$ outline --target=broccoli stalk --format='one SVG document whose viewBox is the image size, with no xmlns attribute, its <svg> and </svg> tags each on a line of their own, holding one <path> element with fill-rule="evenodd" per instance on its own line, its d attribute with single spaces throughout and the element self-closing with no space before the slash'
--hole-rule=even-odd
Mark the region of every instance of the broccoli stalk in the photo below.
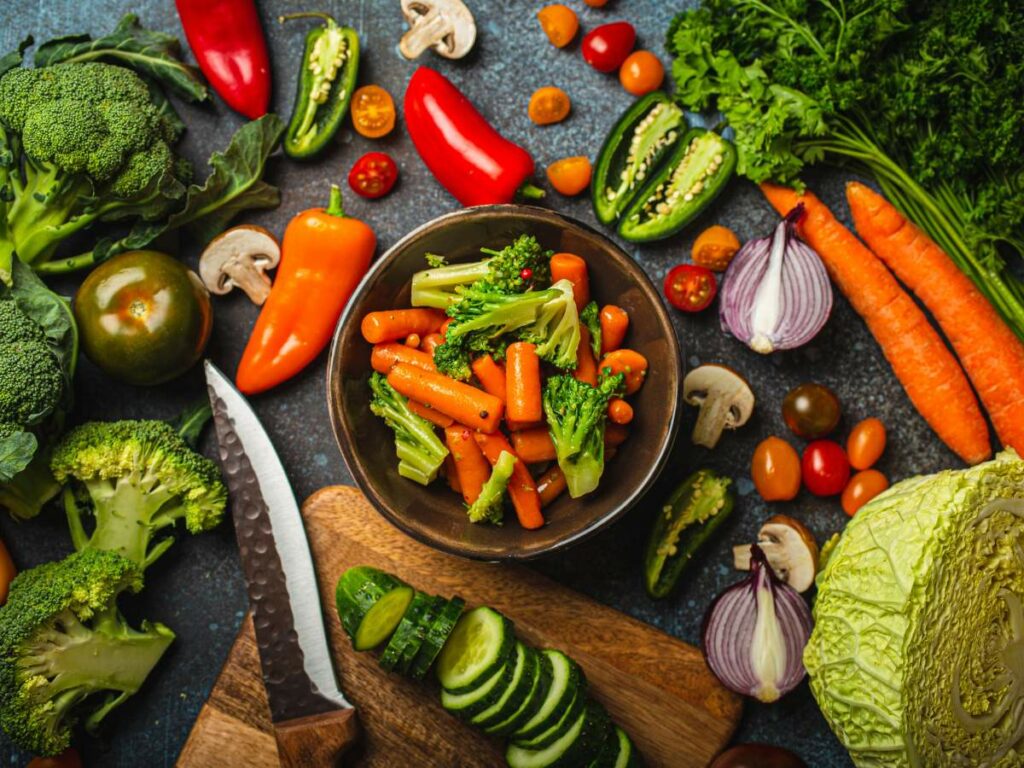
<svg viewBox="0 0 1024 768">
<path fill-rule="evenodd" d="M 504 501 L 506 490 L 513 473 L 518 458 L 506 451 L 502 451 L 492 470 L 491 475 L 482 487 L 479 497 L 469 506 L 467 513 L 471 522 L 489 522 L 500 525 L 503 521 L 504 511 Z"/>
<path fill-rule="evenodd" d="M 406 399 L 391 387 L 383 375 L 375 373 L 371 376 L 369 384 L 372 392 L 371 411 L 385 422 L 395 433 L 396 454 L 399 460 L 398 472 L 401 476 L 426 486 L 435 479 L 449 451 L 439 439 L 431 423 L 409 410 Z"/>
<path fill-rule="evenodd" d="M 588 329 L 590 336 L 591 347 L 595 360 L 601 360 L 602 338 L 602 332 L 600 322 L 600 311 L 596 302 L 592 301 L 583 308 L 579 315 L 580 323 Z"/>
<path fill-rule="evenodd" d="M 563 370 L 575 369 L 577 364 L 577 352 L 581 336 L 580 329 L 580 321 L 575 302 L 573 286 L 569 280 L 563 279 L 553 285 L 552 290 L 561 291 L 561 299 L 549 301 L 542 309 L 536 321 L 521 334 L 522 338 L 534 343 L 538 356 L 543 360 Z"/>
</svg>

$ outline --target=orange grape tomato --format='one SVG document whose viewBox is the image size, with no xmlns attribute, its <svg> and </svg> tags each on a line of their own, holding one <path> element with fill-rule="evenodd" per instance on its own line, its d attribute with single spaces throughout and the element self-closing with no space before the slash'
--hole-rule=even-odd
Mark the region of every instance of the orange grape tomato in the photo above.
<svg viewBox="0 0 1024 768">
<path fill-rule="evenodd" d="M 642 96 L 660 88 L 664 78 L 664 68 L 660 60 L 651 51 L 639 50 L 630 54 L 622 64 L 619 70 L 620 83 L 627 92 L 635 96 Z"/>
<path fill-rule="evenodd" d="M 0 539 L 0 605 L 5 604 L 8 594 L 10 585 L 17 573 L 17 571 L 12 559 L 3 541 Z"/>
<path fill-rule="evenodd" d="M 357 89 L 353 95 L 350 107 L 354 129 L 361 135 L 368 138 L 380 138 L 391 132 L 395 126 L 396 116 L 395 104 L 390 94 L 380 86 L 368 85 Z"/>
<path fill-rule="evenodd" d="M 857 472 L 849 481 L 841 496 L 842 509 L 851 517 L 865 504 L 884 491 L 889 487 L 888 479 L 879 471 L 872 469 Z"/>
<path fill-rule="evenodd" d="M 585 4 L 590 7 L 596 8 L 600 8 L 605 6 L 610 0 L 584 0 Z"/>
<path fill-rule="evenodd" d="M 544 7 L 537 13 L 537 17 L 545 34 L 553 45 L 559 48 L 566 46 L 576 36 L 579 26 L 577 15 L 572 9 L 563 4 L 553 4 Z"/>
<path fill-rule="evenodd" d="M 534 92 L 529 101 L 528 112 L 529 118 L 537 125 L 547 125 L 559 122 L 565 119 L 570 112 L 571 104 L 569 97 L 562 89 L 554 86 L 549 86 L 541 88 Z"/>
<path fill-rule="evenodd" d="M 36 757 L 29 761 L 26 768 L 82 768 L 83 764 L 78 752 L 72 747 L 70 747 L 59 755 L 48 757 Z"/>
<path fill-rule="evenodd" d="M 851 431 L 847 441 L 847 452 L 850 463 L 853 468 L 859 470 L 864 470 L 874 465 L 879 459 L 884 451 L 886 444 L 886 430 L 884 425 L 878 418 L 870 417 L 856 424 Z"/>
<path fill-rule="evenodd" d="M 724 272 L 732 259 L 742 246 L 738 238 L 729 228 L 719 225 L 712 225 L 699 234 L 692 247 L 692 258 L 695 264 L 702 266 L 716 272 Z"/>
<path fill-rule="evenodd" d="M 751 477 L 758 492 L 765 501 L 784 501 L 793 499 L 799 491 L 801 480 L 800 458 L 795 449 L 788 442 L 772 435 L 762 441 L 755 449 L 751 463 Z"/>
<path fill-rule="evenodd" d="M 584 156 L 575 156 L 561 159 L 554 162 L 547 167 L 546 172 L 547 177 L 553 188 L 562 195 L 569 196 L 574 196 L 581 193 L 589 186 L 592 173 L 592 167 L 588 158 Z"/>
<path fill-rule="evenodd" d="M 648 361 L 644 356 L 634 350 L 626 349 L 620 349 L 609 353 L 602 358 L 599 367 L 600 371 L 608 370 L 613 375 L 621 373 L 625 379 L 625 395 L 631 395 L 638 391 L 641 387 L 646 377 L 648 368 Z"/>
</svg>

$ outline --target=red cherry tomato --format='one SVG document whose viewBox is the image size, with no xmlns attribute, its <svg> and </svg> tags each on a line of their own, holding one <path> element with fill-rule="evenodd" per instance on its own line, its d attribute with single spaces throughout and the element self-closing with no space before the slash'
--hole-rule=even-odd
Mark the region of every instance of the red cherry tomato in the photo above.
<svg viewBox="0 0 1024 768">
<path fill-rule="evenodd" d="M 627 22 L 620 21 L 602 25 L 595 28 L 584 37 L 581 48 L 585 61 L 596 70 L 607 73 L 617 70 L 622 64 L 633 49 L 636 39 L 635 28 Z"/>
<path fill-rule="evenodd" d="M 708 307 L 715 298 L 718 288 L 714 274 L 706 268 L 690 264 L 683 264 L 675 267 L 666 275 L 663 290 L 668 301 L 677 309 L 688 312 L 698 312 Z"/>
<path fill-rule="evenodd" d="M 377 152 L 369 152 L 357 160 L 348 176 L 348 182 L 353 191 L 365 198 L 374 199 L 384 196 L 394 187 L 398 177 L 398 169 L 393 159 L 385 153 Z"/>
<path fill-rule="evenodd" d="M 832 496 L 842 493 L 850 477 L 850 465 L 846 453 L 840 445 L 830 440 L 816 440 L 807 445 L 804 451 L 801 463 L 802 477 L 806 488 L 812 493 L 818 496 Z"/>
</svg>

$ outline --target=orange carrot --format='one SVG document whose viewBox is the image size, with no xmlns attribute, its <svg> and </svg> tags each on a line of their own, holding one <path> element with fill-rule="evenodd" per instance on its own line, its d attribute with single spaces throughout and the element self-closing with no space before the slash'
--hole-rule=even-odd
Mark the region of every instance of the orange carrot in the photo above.
<svg viewBox="0 0 1024 768">
<path fill-rule="evenodd" d="M 628 396 L 638 391 L 646 378 L 648 367 L 648 361 L 644 356 L 634 350 L 624 349 L 619 349 L 605 355 L 602 359 L 599 366 L 599 370 L 608 370 L 612 374 L 623 374 L 625 378 L 625 392 Z"/>
<path fill-rule="evenodd" d="M 517 460 L 507 489 L 521 526 L 527 529 L 536 529 L 544 524 L 537 487 L 525 463 L 521 460 Z M 474 438 L 492 467 L 499 460 L 502 450 L 516 455 L 505 436 L 500 433 L 490 434 L 475 433 Z"/>
<path fill-rule="evenodd" d="M 404 341 L 404 344 L 409 347 L 418 349 L 421 344 L 421 336 L 417 333 L 413 333 L 406 337 Z"/>
<path fill-rule="evenodd" d="M 365 340 L 372 344 L 403 339 L 411 334 L 423 335 L 436 332 L 440 329 L 446 318 L 445 314 L 439 310 L 419 308 L 371 312 L 364 316 L 361 325 L 362 334 Z"/>
<path fill-rule="evenodd" d="M 606 425 L 605 432 L 604 441 L 606 448 L 606 455 L 608 447 L 616 447 L 625 442 L 629 435 L 629 430 L 624 426 L 611 423 Z"/>
<path fill-rule="evenodd" d="M 1024 455 L 1024 345 L 970 280 L 928 235 L 907 219 L 883 197 L 864 185 L 855 182 L 847 185 L 847 197 L 857 232 L 871 249 L 921 301 L 934 317 L 959 358 L 991 420 L 1002 443 Z"/>
<path fill-rule="evenodd" d="M 589 280 L 586 262 L 579 256 L 569 253 L 556 253 L 551 258 L 550 263 L 552 284 L 562 279 L 567 279 L 572 283 L 575 302 L 577 306 L 577 311 L 581 311 L 590 302 Z"/>
<path fill-rule="evenodd" d="M 524 463 L 532 464 L 555 460 L 556 456 L 555 446 L 545 425 L 511 433 L 511 441 L 516 453 Z"/>
<path fill-rule="evenodd" d="M 516 342 L 508 346 L 506 354 L 506 364 L 507 416 L 510 420 L 519 422 L 538 421 L 543 417 L 541 393 L 540 361 L 533 344 L 526 342 Z"/>
<path fill-rule="evenodd" d="M 462 488 L 455 461 L 453 454 L 449 451 L 449 455 L 445 457 L 444 466 L 444 475 L 451 490 L 456 493 L 462 494 Z"/>
<path fill-rule="evenodd" d="M 515 432 L 535 428 L 542 425 L 543 421 L 529 421 L 525 422 L 506 419 L 505 424 L 508 431 Z"/>
<path fill-rule="evenodd" d="M 431 333 L 423 337 L 420 344 L 420 349 L 432 356 L 435 350 L 444 340 L 440 333 Z"/>
<path fill-rule="evenodd" d="M 596 387 L 598 381 L 597 366 L 591 347 L 591 339 L 589 331 L 582 323 L 580 329 L 580 340 L 577 349 L 577 366 L 573 376 L 578 380 Z"/>
<path fill-rule="evenodd" d="M 770 203 L 784 216 L 802 201 L 805 207 L 805 215 L 799 225 L 801 236 L 819 255 L 832 279 L 867 325 L 915 407 L 944 443 L 968 463 L 975 464 L 991 456 L 987 426 L 963 370 L 919 308 L 878 258 L 838 221 L 824 204 L 810 192 L 800 195 L 789 188 L 763 183 L 761 189 Z"/>
<path fill-rule="evenodd" d="M 610 400 L 608 406 L 608 419 L 612 422 L 619 425 L 624 425 L 628 424 L 633 420 L 634 412 L 630 404 L 621 398 L 615 397 Z"/>
<path fill-rule="evenodd" d="M 431 356 L 425 352 L 411 348 L 396 342 L 374 345 L 371 355 L 371 366 L 377 372 L 387 374 L 397 363 L 406 363 L 426 370 L 433 371 L 435 367 Z"/>
<path fill-rule="evenodd" d="M 602 356 L 619 349 L 623 344 L 629 325 L 629 317 L 626 311 L 615 305 L 607 305 L 601 309 L 599 317 L 602 336 L 601 341 L 601 352 Z"/>
<path fill-rule="evenodd" d="M 497 430 L 503 414 L 504 406 L 499 399 L 476 388 L 433 371 L 429 371 L 404 363 L 397 363 L 387 375 L 388 383 L 398 392 L 409 399 L 416 400 L 472 428 L 485 432 L 493 432 Z"/>
<path fill-rule="evenodd" d="M 451 425 L 454 421 L 451 417 L 441 413 L 438 411 L 415 400 L 409 399 L 408 404 L 409 410 L 439 427 L 445 428 Z"/>
<path fill-rule="evenodd" d="M 439 332 L 443 340 L 446 336 L 447 330 L 453 321 L 452 318 L 446 318 L 443 322 L 440 327 Z"/>
<path fill-rule="evenodd" d="M 506 371 L 503 366 L 495 362 L 491 355 L 485 354 L 472 361 L 471 366 L 473 373 L 479 382 L 483 390 L 500 399 L 503 403 L 507 402 L 506 379 Z"/>
<path fill-rule="evenodd" d="M 444 429 L 447 446 L 454 464 L 455 473 L 465 502 L 470 505 L 477 500 L 484 484 L 490 476 L 491 468 L 477 443 L 472 436 L 472 431 L 464 425 L 456 423 Z"/>
<path fill-rule="evenodd" d="M 567 488 L 567 482 L 563 473 L 558 465 L 554 464 L 537 479 L 537 488 L 542 508 L 547 506 L 559 497 Z"/>
</svg>

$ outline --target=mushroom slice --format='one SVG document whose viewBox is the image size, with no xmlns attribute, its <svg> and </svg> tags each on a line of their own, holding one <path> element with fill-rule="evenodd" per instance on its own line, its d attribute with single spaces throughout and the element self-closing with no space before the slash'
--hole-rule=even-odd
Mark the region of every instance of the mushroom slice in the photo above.
<svg viewBox="0 0 1024 768">
<path fill-rule="evenodd" d="M 461 59 L 472 49 L 476 38 L 476 26 L 472 13 L 461 0 L 401 0 L 402 11 L 411 27 L 400 40 L 399 51 L 408 59 L 415 59 L 429 47 L 444 58 Z"/>
<path fill-rule="evenodd" d="M 281 252 L 277 240 L 267 229 L 253 225 L 240 225 L 227 230 L 212 240 L 200 256 L 199 271 L 202 281 L 213 294 L 224 295 L 236 287 L 241 288 L 255 304 L 262 305 L 271 291 L 271 281 L 267 272 L 279 265 Z"/>
<path fill-rule="evenodd" d="M 816 542 L 810 531 L 798 521 L 785 515 L 777 515 L 767 520 L 758 533 L 758 545 L 764 553 L 776 576 L 799 592 L 804 592 L 812 586 L 818 570 L 819 550 Z M 751 570 L 751 545 L 742 545 L 733 548 L 734 566 L 739 570 Z"/>
<path fill-rule="evenodd" d="M 700 408 L 692 439 L 694 444 L 712 448 L 716 446 L 724 429 L 735 429 L 745 424 L 752 414 L 755 403 L 754 393 L 741 375 L 724 365 L 708 364 L 697 367 L 686 376 L 683 383 L 683 397 L 687 403 Z"/>
</svg>

